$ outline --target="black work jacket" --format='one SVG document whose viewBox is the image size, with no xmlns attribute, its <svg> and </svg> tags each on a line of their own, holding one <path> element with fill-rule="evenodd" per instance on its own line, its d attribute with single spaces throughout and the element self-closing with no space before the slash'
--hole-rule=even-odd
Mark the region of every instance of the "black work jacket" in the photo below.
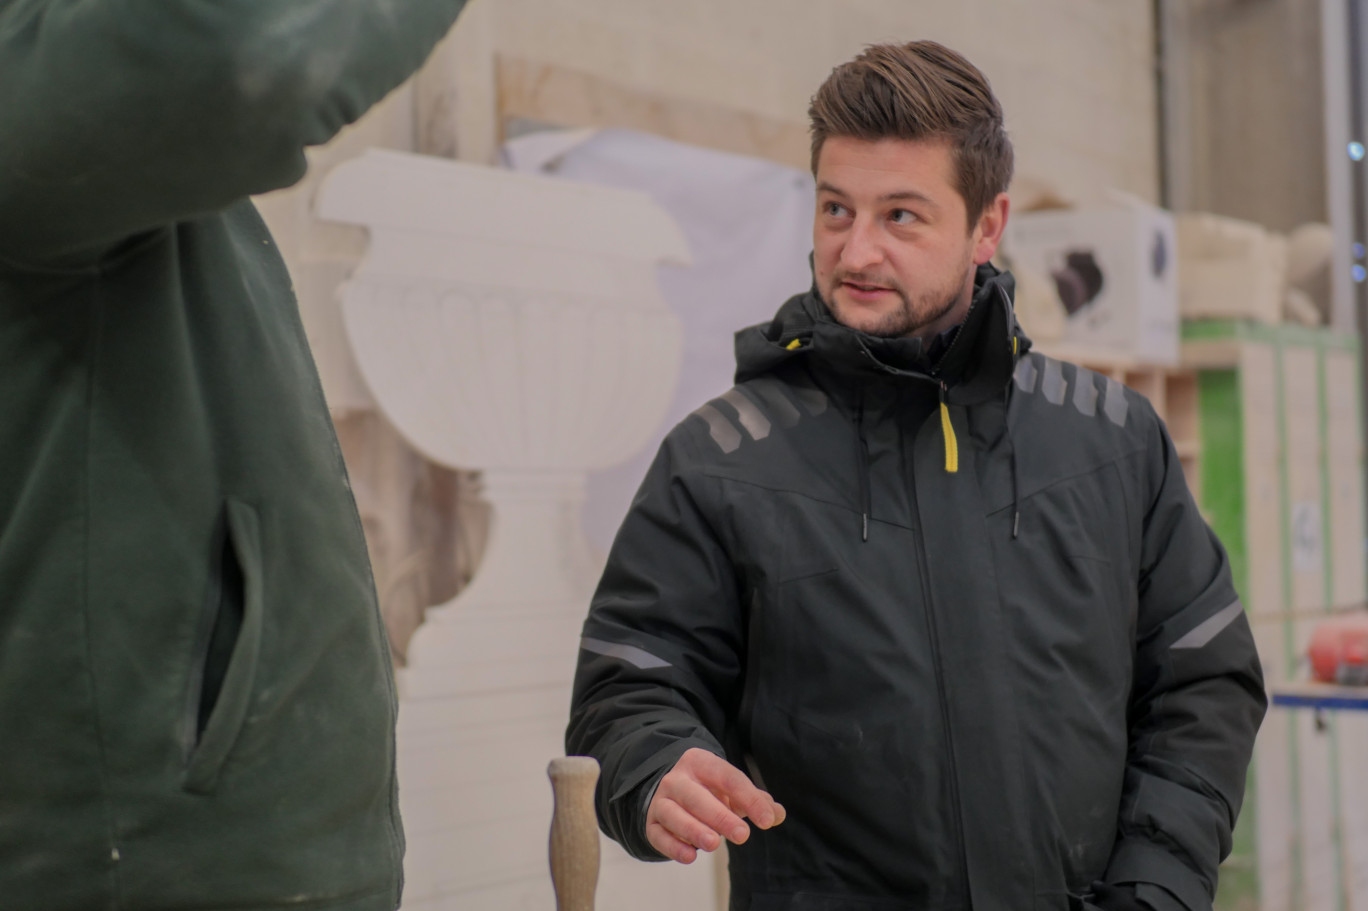
<svg viewBox="0 0 1368 911">
<path fill-rule="evenodd" d="M 568 753 L 595 755 L 603 766 L 596 805 L 604 830 L 639 858 L 658 857 L 644 836 L 645 794 L 686 749 L 697 746 L 725 756 L 785 805 L 787 821 L 731 849 L 732 908 L 760 911 L 1066 909 L 1096 881 L 1130 884 L 1152 906 L 1210 909 L 1220 860 L 1227 854 L 1265 697 L 1255 648 L 1222 548 L 1199 514 L 1164 425 L 1144 398 L 1112 379 L 1032 353 L 1012 314 L 1010 275 L 983 267 L 967 321 L 933 368 L 912 341 L 874 339 L 836 323 L 813 291 L 789 300 L 772 323 L 739 332 L 737 386 L 684 420 L 668 435 L 620 531 L 586 621 L 567 738 Z"/>
</svg>

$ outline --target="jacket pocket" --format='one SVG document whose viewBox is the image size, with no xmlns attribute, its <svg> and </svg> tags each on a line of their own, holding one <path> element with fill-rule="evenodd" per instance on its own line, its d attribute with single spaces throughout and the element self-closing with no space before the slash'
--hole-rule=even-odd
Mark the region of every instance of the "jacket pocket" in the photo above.
<svg viewBox="0 0 1368 911">
<path fill-rule="evenodd" d="M 190 701 L 190 723 L 196 733 L 182 783 L 187 791 L 206 795 L 215 789 L 222 767 L 241 733 L 253 694 L 260 652 L 262 621 L 262 574 L 259 521 L 254 509 L 243 502 L 230 499 L 225 504 L 226 533 L 211 611 L 193 685 L 197 696 Z"/>
</svg>

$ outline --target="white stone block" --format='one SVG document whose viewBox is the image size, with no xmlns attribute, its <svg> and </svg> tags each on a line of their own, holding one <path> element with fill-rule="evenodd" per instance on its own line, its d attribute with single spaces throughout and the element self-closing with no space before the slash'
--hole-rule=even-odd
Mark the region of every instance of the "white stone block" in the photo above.
<svg viewBox="0 0 1368 911">
<path fill-rule="evenodd" d="M 1281 322 L 1286 284 L 1288 251 L 1286 239 L 1254 223 L 1205 213 L 1180 215 L 1177 219 L 1180 266 L 1180 307 L 1183 318 L 1251 319 L 1270 324 Z"/>
</svg>

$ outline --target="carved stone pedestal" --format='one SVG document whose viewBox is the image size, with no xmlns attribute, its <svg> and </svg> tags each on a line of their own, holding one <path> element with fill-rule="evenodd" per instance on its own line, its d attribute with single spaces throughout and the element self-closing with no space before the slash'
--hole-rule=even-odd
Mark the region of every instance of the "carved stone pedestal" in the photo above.
<svg viewBox="0 0 1368 911">
<path fill-rule="evenodd" d="M 402 679 L 398 740 L 401 800 L 408 838 L 405 909 L 549 909 L 554 906 L 545 856 L 552 800 L 543 770 L 561 752 L 580 628 L 598 571 L 578 521 L 586 474 L 631 456 L 650 435 L 670 401 L 681 354 L 680 330 L 655 284 L 658 262 L 687 263 L 688 253 L 678 228 L 646 196 L 399 153 L 374 151 L 333 171 L 318 197 L 320 216 L 369 228 L 369 252 L 342 290 L 344 323 L 361 372 L 385 416 L 416 449 L 445 466 L 481 470 L 493 516 L 486 552 L 470 586 L 449 604 L 433 609 L 412 639 Z M 693 870 L 635 863 L 605 844 L 599 911 L 645 907 L 695 910 L 712 904 L 712 882 L 706 862 Z"/>
</svg>

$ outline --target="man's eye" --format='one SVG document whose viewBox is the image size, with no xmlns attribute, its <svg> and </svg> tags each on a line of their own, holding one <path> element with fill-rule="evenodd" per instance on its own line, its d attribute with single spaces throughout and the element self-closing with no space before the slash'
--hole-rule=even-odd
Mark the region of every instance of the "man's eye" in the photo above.
<svg viewBox="0 0 1368 911">
<path fill-rule="evenodd" d="M 890 218 L 895 224 L 902 225 L 909 225 L 915 222 L 917 219 L 916 215 L 908 210 L 898 209 L 891 213 Z"/>
<path fill-rule="evenodd" d="M 826 214 L 833 217 L 842 217 L 848 214 L 844 206 L 834 202 L 829 202 L 825 204 Z"/>
</svg>

